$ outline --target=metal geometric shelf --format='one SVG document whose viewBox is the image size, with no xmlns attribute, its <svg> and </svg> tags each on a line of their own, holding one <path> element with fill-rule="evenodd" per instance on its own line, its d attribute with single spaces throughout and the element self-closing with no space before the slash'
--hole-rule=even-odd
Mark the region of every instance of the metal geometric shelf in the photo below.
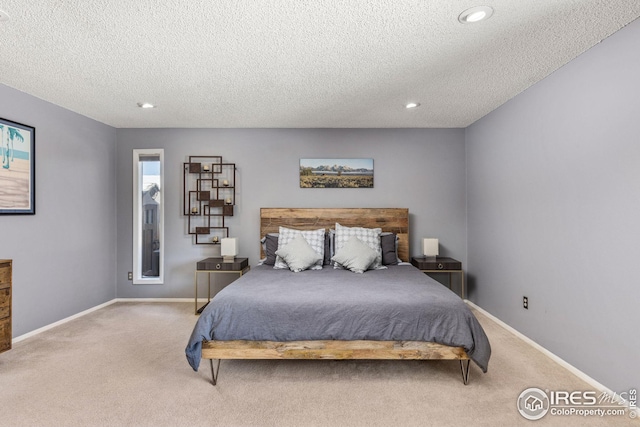
<svg viewBox="0 0 640 427">
<path fill-rule="evenodd" d="M 229 231 L 225 223 L 225 217 L 233 216 L 235 201 L 236 168 L 234 163 L 225 163 L 221 156 L 189 156 L 188 162 L 183 163 L 184 176 L 183 213 L 188 218 L 187 225 L 187 233 L 194 236 L 195 244 L 218 244 L 222 238 L 229 236 Z"/>
</svg>

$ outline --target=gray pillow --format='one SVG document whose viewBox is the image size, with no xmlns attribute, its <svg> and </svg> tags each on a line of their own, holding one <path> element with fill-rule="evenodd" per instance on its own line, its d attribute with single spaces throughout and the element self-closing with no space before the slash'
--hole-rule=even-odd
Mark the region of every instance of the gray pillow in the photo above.
<svg viewBox="0 0 640 427">
<path fill-rule="evenodd" d="M 327 232 L 325 233 L 324 252 L 324 256 L 323 265 L 327 265 L 331 264 L 331 256 L 333 255 L 332 250 L 333 235 Z"/>
<path fill-rule="evenodd" d="M 371 267 L 379 254 L 355 236 L 351 236 L 346 242 L 331 259 L 335 262 L 355 273 L 362 273 L 370 267 Z"/>
<path fill-rule="evenodd" d="M 278 248 L 280 249 L 290 242 L 298 235 L 302 234 L 307 243 L 313 248 L 320 257 L 313 269 L 322 269 L 324 256 L 324 241 L 325 229 L 323 228 L 312 230 L 298 230 L 281 226 L 279 227 Z M 285 269 L 289 267 L 285 261 L 276 253 L 276 260 L 274 266 L 275 269 Z"/>
<path fill-rule="evenodd" d="M 381 241 L 382 257 L 382 265 L 398 265 L 397 246 L 397 236 L 393 233 L 383 232 L 380 236 Z"/>
<path fill-rule="evenodd" d="M 335 233 L 334 244 L 335 251 L 337 254 L 345 243 L 353 236 L 355 236 L 377 253 L 377 256 L 372 269 L 385 268 L 382 264 L 382 252 L 380 244 L 380 240 L 381 228 L 345 227 L 338 223 L 335 223 L 336 235 Z"/>
<path fill-rule="evenodd" d="M 294 272 L 299 272 L 313 266 L 318 262 L 323 260 L 323 256 L 319 254 L 311 247 L 302 234 L 297 234 L 293 239 L 283 246 L 282 246 L 274 253 L 284 260 L 290 270 Z"/>
<path fill-rule="evenodd" d="M 274 265 L 276 258 L 275 252 L 278 250 L 278 233 L 268 233 L 262 240 L 262 245 L 265 258 L 262 264 L 265 265 Z M 324 251 L 324 256 L 323 265 L 330 265 L 333 248 L 333 236 L 326 232 L 325 236 Z"/>
<path fill-rule="evenodd" d="M 265 236 L 263 240 L 263 250 L 265 255 L 265 259 L 262 265 L 274 265 L 276 257 L 275 253 L 278 248 L 278 233 L 270 233 Z"/>
</svg>

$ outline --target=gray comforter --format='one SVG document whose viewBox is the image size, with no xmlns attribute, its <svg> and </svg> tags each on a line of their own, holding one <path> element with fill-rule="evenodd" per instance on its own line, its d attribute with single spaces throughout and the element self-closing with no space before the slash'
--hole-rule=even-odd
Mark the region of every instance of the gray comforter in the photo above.
<svg viewBox="0 0 640 427">
<path fill-rule="evenodd" d="M 368 340 L 391 341 L 400 340 L 429 341 L 451 346 L 461 346 L 481 369 L 486 373 L 491 352 L 490 345 L 483 329 L 468 307 L 456 294 L 410 265 L 396 265 L 383 270 L 368 271 L 360 274 L 325 266 L 322 270 L 293 273 L 288 270 L 276 270 L 269 266 L 257 266 L 221 291 L 214 297 L 198 319 L 186 348 L 188 363 L 197 371 L 201 357 L 202 340 L 256 340 L 279 341 L 310 340 Z"/>
</svg>

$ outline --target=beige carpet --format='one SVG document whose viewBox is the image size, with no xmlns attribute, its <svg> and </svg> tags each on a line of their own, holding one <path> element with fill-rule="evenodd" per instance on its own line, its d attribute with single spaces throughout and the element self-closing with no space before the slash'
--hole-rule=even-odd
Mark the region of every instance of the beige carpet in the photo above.
<svg viewBox="0 0 640 427">
<path fill-rule="evenodd" d="M 481 314 L 477 314 L 492 343 L 493 355 L 487 375 L 472 365 L 469 385 L 462 384 L 458 361 L 222 361 L 218 387 L 211 386 L 208 363 L 203 363 L 199 372 L 193 372 L 186 362 L 184 348 L 196 318 L 191 303 L 117 303 L 15 344 L 12 350 L 0 356 L 0 426 L 519 426 L 640 426 L 628 417 L 564 417 L 547 415 L 537 422 L 524 419 L 515 408 L 518 395 L 528 387 L 567 390 L 591 390 L 591 387 Z"/>
</svg>

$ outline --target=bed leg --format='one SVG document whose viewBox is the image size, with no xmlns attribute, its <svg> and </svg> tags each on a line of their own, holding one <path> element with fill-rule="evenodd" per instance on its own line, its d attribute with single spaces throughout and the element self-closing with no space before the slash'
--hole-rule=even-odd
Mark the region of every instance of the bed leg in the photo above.
<svg viewBox="0 0 640 427">
<path fill-rule="evenodd" d="M 460 366 L 464 385 L 468 385 L 469 374 L 469 370 L 470 360 L 468 359 L 466 360 L 460 360 Z"/>
<path fill-rule="evenodd" d="M 213 363 L 213 359 L 209 359 L 210 361 L 211 372 L 212 378 L 212 383 L 214 387 L 217 383 L 217 381 L 220 365 L 220 359 L 217 359 L 217 366 L 215 370 L 214 369 Z"/>
</svg>

